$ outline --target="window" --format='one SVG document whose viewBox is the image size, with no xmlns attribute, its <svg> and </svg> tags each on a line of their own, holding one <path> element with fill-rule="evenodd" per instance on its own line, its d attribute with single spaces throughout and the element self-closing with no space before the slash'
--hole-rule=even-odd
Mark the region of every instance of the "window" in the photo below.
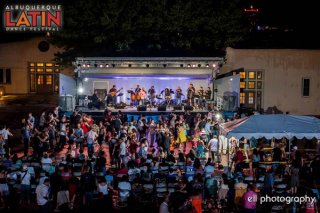
<svg viewBox="0 0 320 213">
<path fill-rule="evenodd" d="M 248 71 L 248 78 L 251 79 L 255 79 L 255 72 L 254 71 L 250 71 L 249 73 Z"/>
<path fill-rule="evenodd" d="M 36 75 L 32 74 L 30 76 L 30 92 L 35 92 L 35 76 Z"/>
<path fill-rule="evenodd" d="M 262 73 L 263 72 L 259 71 L 257 73 L 257 79 L 262 79 Z"/>
<path fill-rule="evenodd" d="M 248 103 L 250 104 L 254 104 L 254 94 L 255 93 L 251 92 L 249 94 L 249 99 Z"/>
<path fill-rule="evenodd" d="M 38 68 L 39 67 L 43 67 L 44 65 L 44 63 L 37 63 Z"/>
<path fill-rule="evenodd" d="M 46 72 L 51 73 L 53 72 L 53 69 L 49 68 L 48 69 L 47 67 Z"/>
<path fill-rule="evenodd" d="M 245 79 L 246 77 L 246 72 L 240 72 L 240 79 Z"/>
<path fill-rule="evenodd" d="M 310 79 L 308 78 L 303 78 L 302 87 L 302 93 L 304 97 L 306 97 L 310 96 Z"/>
<path fill-rule="evenodd" d="M 245 89 L 246 85 L 245 87 L 246 83 L 244 82 L 240 82 L 240 87 L 241 89 Z"/>
<path fill-rule="evenodd" d="M 39 85 L 43 85 L 44 83 L 44 77 L 43 79 L 44 76 L 43 75 L 39 75 L 37 79 L 37 84 Z"/>
<path fill-rule="evenodd" d="M 245 93 L 240 93 L 240 104 L 244 104 L 245 102 Z"/>
<path fill-rule="evenodd" d="M 10 84 L 11 82 L 11 69 L 5 68 L 0 68 L 0 84 Z"/>
<path fill-rule="evenodd" d="M 248 88 L 251 89 L 255 89 L 255 82 L 249 81 L 248 84 Z"/>
<path fill-rule="evenodd" d="M 43 72 L 45 70 L 41 69 L 39 69 L 38 67 L 37 72 Z"/>
<path fill-rule="evenodd" d="M 52 75 L 46 75 L 46 85 L 52 85 Z"/>
<path fill-rule="evenodd" d="M 257 89 L 262 89 L 262 82 L 261 81 L 257 81 Z"/>
</svg>

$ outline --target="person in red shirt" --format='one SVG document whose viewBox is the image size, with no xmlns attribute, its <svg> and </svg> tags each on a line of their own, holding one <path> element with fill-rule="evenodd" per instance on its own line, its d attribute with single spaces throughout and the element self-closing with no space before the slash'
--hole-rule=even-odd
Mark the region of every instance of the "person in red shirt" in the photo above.
<svg viewBox="0 0 320 213">
<path fill-rule="evenodd" d="M 235 160 L 234 158 L 235 164 L 239 164 L 239 163 L 243 162 L 244 158 L 243 152 L 238 148 L 240 147 L 236 147 Z"/>
<path fill-rule="evenodd" d="M 127 169 L 123 163 L 122 163 L 120 167 L 121 167 L 117 172 L 118 175 L 128 175 L 128 167 Z"/>
</svg>

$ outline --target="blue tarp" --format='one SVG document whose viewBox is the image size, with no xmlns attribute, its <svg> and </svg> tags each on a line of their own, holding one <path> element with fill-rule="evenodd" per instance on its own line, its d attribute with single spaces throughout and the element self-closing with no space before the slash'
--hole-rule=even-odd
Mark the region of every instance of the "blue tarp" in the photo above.
<svg viewBox="0 0 320 213">
<path fill-rule="evenodd" d="M 221 124 L 220 126 L 221 134 L 225 135 L 228 138 L 234 137 L 239 138 L 243 137 L 248 139 L 253 138 L 262 138 L 271 139 L 273 138 L 280 139 L 284 137 L 290 139 L 294 137 L 300 139 L 305 138 L 309 139 L 316 138 L 320 139 L 320 119 L 310 116 L 284 115 L 286 114 L 273 114 L 271 115 L 252 115 L 252 116 Z"/>
</svg>

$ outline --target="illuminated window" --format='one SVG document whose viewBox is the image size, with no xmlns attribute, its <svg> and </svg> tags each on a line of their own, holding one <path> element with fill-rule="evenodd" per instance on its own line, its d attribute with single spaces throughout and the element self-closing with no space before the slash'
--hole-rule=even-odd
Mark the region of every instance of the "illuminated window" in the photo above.
<svg viewBox="0 0 320 213">
<path fill-rule="evenodd" d="M 35 70 L 36 69 L 32 68 L 31 67 L 30 72 L 34 72 Z"/>
<path fill-rule="evenodd" d="M 46 68 L 46 72 L 52 73 L 53 71 L 54 70 L 50 68 Z"/>
<path fill-rule="evenodd" d="M 46 75 L 46 85 L 52 85 L 52 75 Z"/>
<path fill-rule="evenodd" d="M 241 79 L 245 79 L 246 77 L 246 72 L 240 72 L 240 77 Z"/>
<path fill-rule="evenodd" d="M 237 75 L 237 72 L 233 72 L 232 76 L 233 75 Z"/>
<path fill-rule="evenodd" d="M 249 81 L 248 84 L 248 88 L 250 89 L 254 89 L 255 87 L 255 82 Z"/>
<path fill-rule="evenodd" d="M 59 73 L 60 71 L 59 67 L 58 69 L 57 67 L 55 70 L 56 73 Z"/>
<path fill-rule="evenodd" d="M 248 103 L 250 104 L 254 104 L 254 93 L 250 92 L 249 95 L 249 99 Z"/>
<path fill-rule="evenodd" d="M 47 68 L 48 67 L 52 67 L 54 65 L 51 63 L 46 63 Z"/>
<path fill-rule="evenodd" d="M 44 63 L 37 63 L 38 68 L 39 67 L 43 67 L 44 65 Z"/>
<path fill-rule="evenodd" d="M 244 104 L 245 102 L 245 93 L 240 93 L 240 104 Z"/>
<path fill-rule="evenodd" d="M 43 69 L 38 68 L 37 71 L 38 72 L 43 72 L 45 70 Z"/>
<path fill-rule="evenodd" d="M 245 87 L 246 83 L 244 82 L 240 82 L 240 87 L 241 89 L 245 89 Z"/>
<path fill-rule="evenodd" d="M 30 67 L 34 67 L 35 65 L 35 63 L 30 63 L 29 65 Z"/>
<path fill-rule="evenodd" d="M 247 73 L 249 74 L 248 75 L 249 79 L 255 79 L 255 72 L 251 71 Z"/>
<path fill-rule="evenodd" d="M 37 85 L 43 85 L 44 83 L 44 76 L 42 75 L 38 75 L 37 78 Z"/>
<path fill-rule="evenodd" d="M 259 71 L 257 73 L 257 79 L 262 79 L 262 73 L 263 72 Z"/>
</svg>

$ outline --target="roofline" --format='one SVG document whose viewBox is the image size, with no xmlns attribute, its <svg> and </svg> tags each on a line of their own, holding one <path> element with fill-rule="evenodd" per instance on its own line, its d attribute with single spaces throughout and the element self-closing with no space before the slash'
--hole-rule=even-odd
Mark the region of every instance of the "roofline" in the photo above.
<svg viewBox="0 0 320 213">
<path fill-rule="evenodd" d="M 74 60 L 79 61 L 135 61 L 139 62 L 154 61 L 212 61 L 219 62 L 225 60 L 221 57 L 78 57 Z"/>
</svg>

